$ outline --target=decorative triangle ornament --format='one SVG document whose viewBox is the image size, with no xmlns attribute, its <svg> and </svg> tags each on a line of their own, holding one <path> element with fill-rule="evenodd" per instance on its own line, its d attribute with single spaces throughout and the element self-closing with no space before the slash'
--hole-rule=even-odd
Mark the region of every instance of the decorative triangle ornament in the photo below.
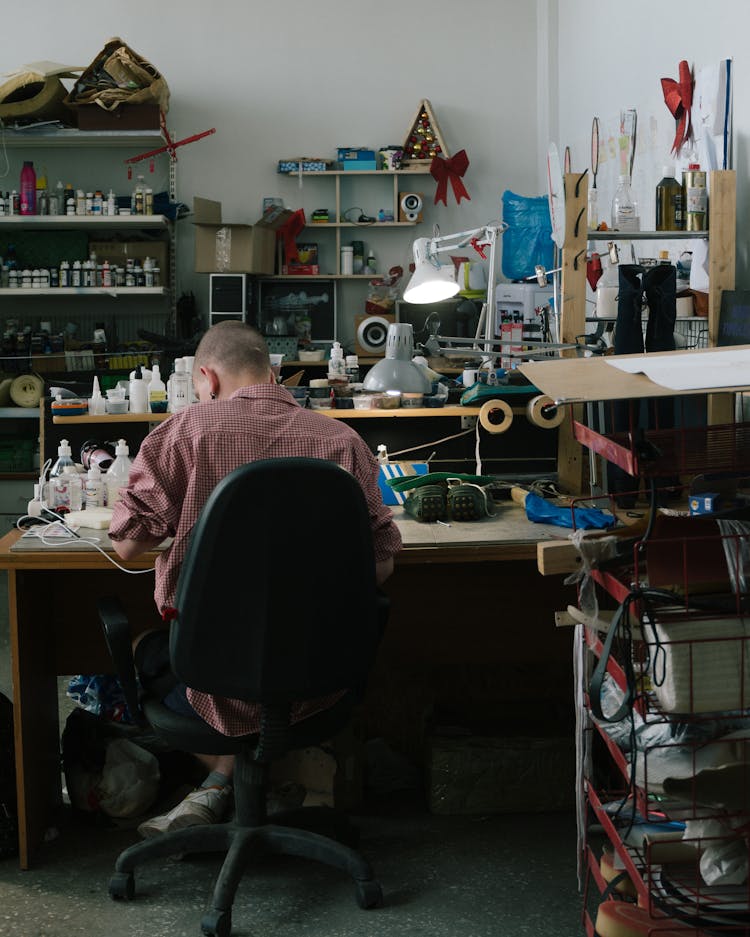
<svg viewBox="0 0 750 937">
<path fill-rule="evenodd" d="M 419 105 L 403 147 L 403 154 L 401 162 L 401 169 L 427 169 L 432 159 L 437 156 L 449 158 L 449 154 L 430 104 L 428 100 L 424 98 Z"/>
</svg>

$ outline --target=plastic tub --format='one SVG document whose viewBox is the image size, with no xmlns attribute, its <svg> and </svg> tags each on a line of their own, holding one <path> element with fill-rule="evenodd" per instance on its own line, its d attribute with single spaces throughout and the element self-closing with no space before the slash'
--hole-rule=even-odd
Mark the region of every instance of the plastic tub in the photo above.
<svg viewBox="0 0 750 937">
<path fill-rule="evenodd" d="M 413 392 L 403 392 L 401 398 L 401 406 L 404 408 L 415 408 L 423 406 L 424 394 Z"/>
<path fill-rule="evenodd" d="M 366 394 L 359 394 L 352 397 L 354 409 L 361 410 L 368 410 L 374 408 L 374 399 L 372 395 Z"/>
</svg>

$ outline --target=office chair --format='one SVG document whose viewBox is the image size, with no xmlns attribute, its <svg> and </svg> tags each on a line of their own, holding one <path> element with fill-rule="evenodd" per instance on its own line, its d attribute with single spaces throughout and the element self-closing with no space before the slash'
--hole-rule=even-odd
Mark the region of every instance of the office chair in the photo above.
<svg viewBox="0 0 750 937">
<path fill-rule="evenodd" d="M 355 478 L 335 463 L 305 458 L 259 460 L 234 470 L 215 487 L 196 523 L 178 581 L 174 616 L 169 630 L 172 671 L 191 688 L 213 694 L 262 704 L 260 732 L 239 738 L 224 736 L 201 721 L 175 713 L 136 689 L 128 620 L 118 599 L 101 598 L 98 609 L 131 712 L 138 712 L 170 746 L 184 751 L 236 755 L 234 776 L 235 816 L 231 822 L 170 831 L 125 849 L 117 859 L 108 890 L 114 899 L 134 897 L 134 867 L 148 859 L 186 853 L 217 851 L 227 853 L 213 892 L 212 905 L 200 922 L 204 934 L 219 937 L 230 935 L 232 903 L 247 862 L 260 851 L 308 857 L 347 872 L 354 879 L 356 900 L 363 909 L 382 904 L 382 890 L 366 860 L 349 845 L 355 831 L 346 817 L 330 807 L 303 807 L 266 817 L 267 784 L 270 764 L 291 750 L 322 743 L 344 727 L 363 691 L 385 621 L 388 602 L 377 591 L 369 514 L 363 493 Z M 290 725 L 290 703 L 325 696 L 345 687 L 348 691 L 331 708 Z"/>
</svg>

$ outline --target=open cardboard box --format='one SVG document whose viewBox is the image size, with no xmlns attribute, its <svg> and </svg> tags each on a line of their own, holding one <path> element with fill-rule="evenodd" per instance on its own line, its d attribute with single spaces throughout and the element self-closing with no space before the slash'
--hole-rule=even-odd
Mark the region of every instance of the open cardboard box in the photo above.
<svg viewBox="0 0 750 937">
<path fill-rule="evenodd" d="M 254 224 L 225 223 L 222 219 L 222 207 L 220 202 L 198 197 L 194 197 L 195 251 L 195 271 L 199 273 L 247 273 L 265 275 L 273 275 L 275 271 L 276 249 L 276 233 L 293 213 L 289 210 L 276 208 L 266 213 Z"/>
</svg>

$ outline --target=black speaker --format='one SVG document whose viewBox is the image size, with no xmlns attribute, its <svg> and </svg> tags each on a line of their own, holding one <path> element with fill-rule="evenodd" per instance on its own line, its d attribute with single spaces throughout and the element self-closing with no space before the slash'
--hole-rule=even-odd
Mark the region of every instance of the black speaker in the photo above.
<svg viewBox="0 0 750 937">
<path fill-rule="evenodd" d="M 209 308 L 212 323 L 228 318 L 246 321 L 248 302 L 248 283 L 246 274 L 210 274 L 210 285 Z"/>
</svg>

